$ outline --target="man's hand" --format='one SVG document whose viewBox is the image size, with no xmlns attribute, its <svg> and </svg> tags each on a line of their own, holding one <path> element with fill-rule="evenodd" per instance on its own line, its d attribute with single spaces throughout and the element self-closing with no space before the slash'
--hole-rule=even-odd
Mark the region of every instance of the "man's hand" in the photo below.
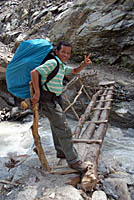
<svg viewBox="0 0 134 200">
<path fill-rule="evenodd" d="M 92 62 L 90 58 L 91 54 L 87 55 L 89 56 L 84 56 L 84 60 L 83 63 L 84 67 L 88 65 L 88 64 L 92 64 Z"/>
<path fill-rule="evenodd" d="M 87 55 L 89 56 L 84 56 L 84 62 L 83 60 L 78 68 L 74 68 L 72 71 L 72 74 L 77 74 L 78 73 L 85 67 L 89 64 L 92 64 L 92 62 L 90 58 L 91 54 Z"/>
<path fill-rule="evenodd" d="M 40 96 L 40 92 L 36 93 L 32 96 L 34 97 L 31 97 L 31 101 L 32 105 L 34 105 L 39 102 Z"/>
</svg>

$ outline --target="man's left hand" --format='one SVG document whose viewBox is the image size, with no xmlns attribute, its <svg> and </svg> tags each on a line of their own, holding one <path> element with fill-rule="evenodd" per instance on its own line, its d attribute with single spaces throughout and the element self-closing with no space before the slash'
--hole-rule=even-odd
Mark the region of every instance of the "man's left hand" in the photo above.
<svg viewBox="0 0 134 200">
<path fill-rule="evenodd" d="M 92 62 L 90 58 L 91 54 L 87 55 L 89 56 L 84 56 L 84 61 L 83 63 L 86 67 L 88 64 L 92 64 Z"/>
</svg>

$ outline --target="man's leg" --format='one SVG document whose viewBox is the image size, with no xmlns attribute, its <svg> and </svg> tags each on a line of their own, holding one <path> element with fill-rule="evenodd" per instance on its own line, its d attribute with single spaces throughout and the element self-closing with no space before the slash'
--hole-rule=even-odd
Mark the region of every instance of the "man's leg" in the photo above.
<svg viewBox="0 0 134 200">
<path fill-rule="evenodd" d="M 58 153 L 58 150 L 64 153 L 67 161 L 69 164 L 74 163 L 78 160 L 78 155 L 74 147 L 73 148 L 72 135 L 71 129 L 70 129 L 66 120 L 66 117 L 62 109 L 59 104 L 56 104 L 56 109 L 55 106 L 53 103 L 47 103 L 43 105 L 42 109 L 44 113 L 48 118 L 50 122 L 50 125 L 52 129 L 53 138 L 54 140 L 55 148 L 57 151 Z"/>
<path fill-rule="evenodd" d="M 59 150 L 61 146 L 61 148 L 62 152 L 64 153 L 67 161 L 70 167 L 77 170 L 81 172 L 85 172 L 87 168 L 87 165 L 80 160 L 79 161 L 78 155 L 73 145 L 72 138 L 72 134 L 71 130 L 68 125 L 65 114 L 59 104 L 56 104 L 56 108 L 55 105 L 52 103 L 45 103 L 43 107 L 44 114 L 47 116 L 50 122 L 52 128 L 52 132 L 54 140 L 55 148 Z"/>
<path fill-rule="evenodd" d="M 52 133 L 54 144 L 55 148 L 57 152 L 57 158 L 65 158 L 65 155 L 63 151 L 62 146 L 61 146 L 58 138 L 55 133 L 55 126 L 53 126 L 53 125 L 50 121 L 50 125 Z"/>
</svg>

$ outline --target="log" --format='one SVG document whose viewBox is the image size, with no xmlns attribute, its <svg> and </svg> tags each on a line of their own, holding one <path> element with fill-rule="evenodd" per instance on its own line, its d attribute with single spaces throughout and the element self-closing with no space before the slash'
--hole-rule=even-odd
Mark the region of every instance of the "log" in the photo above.
<svg viewBox="0 0 134 200">
<path fill-rule="evenodd" d="M 81 186 L 84 191 L 91 191 L 95 186 L 97 182 L 97 176 L 98 178 L 97 172 L 99 153 L 100 155 L 100 149 L 106 133 L 108 120 L 110 109 L 105 109 L 107 108 L 111 108 L 112 101 L 111 100 L 113 96 L 113 91 L 114 87 L 110 85 L 110 89 L 104 89 L 100 94 L 99 90 L 94 96 L 93 95 L 94 99 L 93 101 L 93 97 L 91 101 L 93 105 L 92 107 L 91 104 L 88 105 L 88 111 L 86 108 L 86 111 L 83 116 L 81 116 L 79 121 L 78 123 L 78 127 L 76 127 L 77 132 L 75 136 L 77 136 L 76 141 L 78 140 L 77 138 L 79 138 L 79 140 L 87 141 L 97 141 L 101 140 L 101 142 L 95 143 L 75 143 L 76 148 L 80 155 L 82 160 L 85 161 L 89 161 L 92 163 L 92 167 L 89 169 L 87 171 L 83 176 L 81 182 Z M 97 109 L 92 113 L 92 119 L 89 122 L 82 134 L 81 132 L 86 116 L 87 116 L 91 115 L 91 109 L 93 112 L 93 107 L 95 104 Z M 102 122 L 100 123 L 95 123 L 97 122 Z"/>
<path fill-rule="evenodd" d="M 85 158 L 82 158 L 88 161 L 89 160 L 93 163 L 94 167 L 93 169 L 95 178 L 97 179 L 97 172 L 98 162 L 100 151 L 100 150 L 102 143 L 101 144 L 93 143 L 92 145 L 91 143 L 89 147 L 89 144 L 85 144 L 83 150 L 84 152 L 82 156 L 83 157 Z M 98 126 L 97 130 L 94 130 L 94 132 L 92 134 L 90 133 L 90 128 L 85 131 L 89 131 L 86 135 L 89 135 L 90 139 L 100 140 L 100 138 L 103 142 L 106 133 L 107 127 L 108 125 L 106 123 L 102 123 Z M 108 120 L 109 110 L 102 110 L 100 114 L 99 115 L 99 119 L 103 121 L 104 120 Z M 86 174 L 85 174 L 82 179 L 82 180 L 86 178 L 88 180 L 85 182 L 84 189 L 86 188 L 86 191 L 91 191 L 91 189 L 92 188 L 88 187 L 88 182 L 92 181 L 90 177 L 87 178 Z M 113 94 L 112 90 L 114 89 L 112 85 L 110 91 L 107 91 L 107 95 L 105 99 L 112 98 Z M 104 107 L 110 106 L 111 108 L 111 101 L 107 102 L 105 102 Z M 84 136 L 85 137 L 85 133 Z M 104 99 L 104 96 L 103 97 Z M 82 150 L 82 147 L 81 148 Z"/>
<path fill-rule="evenodd" d="M 50 167 L 49 166 L 43 150 L 40 140 L 40 137 L 38 133 L 38 105 L 36 104 L 32 106 L 33 112 L 33 121 L 32 130 L 32 134 L 34 139 L 34 143 L 36 147 L 37 151 L 37 154 L 41 163 L 43 168 L 48 171 L 50 171 Z M 33 96 L 34 92 L 33 86 L 31 81 L 30 83 L 30 88 L 31 96 Z"/>
</svg>

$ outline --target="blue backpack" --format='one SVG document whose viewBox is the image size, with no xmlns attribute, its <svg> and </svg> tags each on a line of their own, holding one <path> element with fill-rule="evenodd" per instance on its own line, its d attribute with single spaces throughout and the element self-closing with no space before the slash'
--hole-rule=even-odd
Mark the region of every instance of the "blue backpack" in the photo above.
<svg viewBox="0 0 134 200">
<path fill-rule="evenodd" d="M 50 53 L 53 51 L 53 46 L 48 40 L 42 39 L 31 39 L 33 40 L 28 40 L 21 42 L 16 51 L 12 59 L 8 65 L 6 69 L 6 79 L 7 87 L 8 91 L 14 95 L 15 96 L 24 99 L 30 98 L 30 93 L 29 82 L 31 81 L 31 77 L 30 73 L 33 69 L 42 64 L 47 60 L 50 59 L 54 58 L 57 62 L 57 66 L 50 74 L 45 84 L 51 79 L 55 76 L 59 69 L 59 64 L 57 60 L 53 54 Z"/>
</svg>

